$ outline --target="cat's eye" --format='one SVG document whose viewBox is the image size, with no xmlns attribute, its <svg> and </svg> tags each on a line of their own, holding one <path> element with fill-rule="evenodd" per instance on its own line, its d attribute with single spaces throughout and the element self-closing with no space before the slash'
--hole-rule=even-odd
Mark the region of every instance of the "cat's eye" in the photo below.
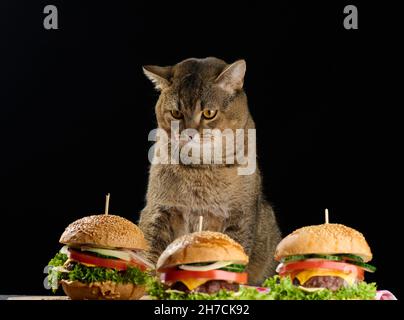
<svg viewBox="0 0 404 320">
<path fill-rule="evenodd" d="M 176 110 L 171 110 L 171 115 L 176 119 L 180 119 L 184 116 L 183 115 L 180 111 Z"/>
<path fill-rule="evenodd" d="M 209 120 L 214 118 L 217 114 L 217 110 L 212 110 L 207 109 L 203 110 L 203 116 L 205 119 L 209 119 Z"/>
</svg>

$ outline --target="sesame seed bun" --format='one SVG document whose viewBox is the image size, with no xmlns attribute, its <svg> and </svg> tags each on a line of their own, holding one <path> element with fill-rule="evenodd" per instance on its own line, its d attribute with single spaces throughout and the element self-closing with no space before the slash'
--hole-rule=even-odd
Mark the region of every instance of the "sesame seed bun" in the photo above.
<svg viewBox="0 0 404 320">
<path fill-rule="evenodd" d="M 243 247 L 238 243 L 223 233 L 207 231 L 202 231 L 188 234 L 174 240 L 161 255 L 157 263 L 156 269 L 159 271 L 182 264 L 222 261 L 233 261 L 240 264 L 248 264 L 248 257 L 245 253 Z"/>
<path fill-rule="evenodd" d="M 135 224 L 128 220 L 119 216 L 107 214 L 109 215 L 102 214 L 104 215 L 92 215 L 77 220 L 72 223 L 66 228 L 59 241 L 63 244 L 80 246 L 83 245 L 88 245 L 106 248 L 116 248 L 137 249 L 144 250 L 148 248 L 147 244 L 142 231 Z"/>
<path fill-rule="evenodd" d="M 108 281 L 104 282 L 95 282 L 88 284 L 77 281 L 62 280 L 61 282 L 64 292 L 68 296 L 73 300 L 137 300 L 141 298 L 145 293 L 145 286 L 141 286 L 130 283 L 125 283 L 125 284 Z"/>
<path fill-rule="evenodd" d="M 283 239 L 277 246 L 275 254 L 275 259 L 278 261 L 284 257 L 292 255 L 317 254 L 351 254 L 359 256 L 366 262 L 372 260 L 372 254 L 370 248 L 363 235 L 355 229 L 339 224 L 322 224 L 320 225 L 308 226 L 296 230 Z"/>
</svg>

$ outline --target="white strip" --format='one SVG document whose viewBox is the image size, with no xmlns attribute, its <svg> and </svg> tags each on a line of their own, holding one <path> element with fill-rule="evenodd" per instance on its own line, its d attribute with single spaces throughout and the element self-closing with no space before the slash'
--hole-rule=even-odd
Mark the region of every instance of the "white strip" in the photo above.
<svg viewBox="0 0 404 320">
<path fill-rule="evenodd" d="M 180 265 L 179 268 L 183 270 L 192 271 L 208 271 L 222 268 L 229 265 L 235 263 L 232 261 L 218 261 L 220 262 L 215 262 L 215 263 L 203 266 L 185 265 Z"/>
<path fill-rule="evenodd" d="M 285 264 L 281 263 L 277 266 L 276 271 L 278 273 L 279 273 L 281 269 L 284 265 Z"/>
<path fill-rule="evenodd" d="M 131 250 L 125 249 L 127 250 L 123 250 L 126 252 L 130 255 L 132 259 L 142 263 L 146 266 L 151 269 L 155 269 L 155 266 L 140 254 L 137 253 Z"/>
</svg>

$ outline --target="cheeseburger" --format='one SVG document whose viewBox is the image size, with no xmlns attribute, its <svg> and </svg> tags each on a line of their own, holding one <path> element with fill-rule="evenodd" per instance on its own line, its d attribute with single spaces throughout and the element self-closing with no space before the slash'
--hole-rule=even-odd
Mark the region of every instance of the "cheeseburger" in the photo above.
<svg viewBox="0 0 404 320">
<path fill-rule="evenodd" d="M 150 290 L 148 294 L 158 299 L 224 299 L 253 298 L 253 295 L 258 296 L 258 292 L 254 289 L 240 286 L 247 283 L 247 273 L 244 271 L 248 262 L 248 257 L 245 253 L 241 245 L 226 235 L 218 232 L 204 231 L 186 234 L 172 242 L 161 255 L 158 260 L 156 268 L 160 275 L 161 283 L 157 283 L 155 288 Z"/>
<path fill-rule="evenodd" d="M 142 232 L 136 225 L 124 218 L 114 215 L 103 214 L 105 215 L 92 215 L 75 221 L 69 225 L 61 236 L 60 241 L 64 246 L 49 263 L 49 270 L 48 281 L 55 292 L 60 284 L 66 294 L 73 300 L 86 299 L 114 299 L 127 300 L 138 299 L 144 294 L 146 282 L 149 276 L 147 270 L 154 267 L 141 256 L 142 251 L 148 248 Z"/>
<path fill-rule="evenodd" d="M 280 277 L 267 280 L 264 285 L 269 286 L 275 298 L 280 299 L 374 299 L 376 292 L 375 283 L 369 284 L 363 281 L 365 272 L 373 272 L 377 269 L 367 263 L 373 258 L 370 248 L 363 235 L 356 230 L 340 224 L 327 224 L 309 226 L 298 229 L 283 239 L 276 248 L 275 259 L 281 263 L 276 267 Z"/>
</svg>

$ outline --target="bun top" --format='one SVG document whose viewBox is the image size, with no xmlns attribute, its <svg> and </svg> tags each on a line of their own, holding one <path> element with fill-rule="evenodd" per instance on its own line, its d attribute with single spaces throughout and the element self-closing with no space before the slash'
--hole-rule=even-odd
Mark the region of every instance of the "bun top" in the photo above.
<svg viewBox="0 0 404 320">
<path fill-rule="evenodd" d="M 101 215 L 92 215 L 77 220 L 72 223 L 66 228 L 59 241 L 60 243 L 70 245 L 90 245 L 98 247 L 111 248 L 141 249 L 143 250 L 149 248 L 142 232 L 134 223 L 120 216 L 103 214 Z"/>
<path fill-rule="evenodd" d="M 171 243 L 161 255 L 157 263 L 157 271 L 167 268 L 182 264 L 223 261 L 233 261 L 240 264 L 248 264 L 248 256 L 246 255 L 242 246 L 231 238 L 223 233 L 207 231 L 189 233 L 178 238 Z"/>
<path fill-rule="evenodd" d="M 362 257 L 365 262 L 372 260 L 372 254 L 370 248 L 363 235 L 356 230 L 340 224 L 322 224 L 320 225 L 308 226 L 296 230 L 283 239 L 277 246 L 275 254 L 275 259 L 279 261 L 281 258 L 292 255 L 315 254 L 353 254 Z"/>
</svg>

